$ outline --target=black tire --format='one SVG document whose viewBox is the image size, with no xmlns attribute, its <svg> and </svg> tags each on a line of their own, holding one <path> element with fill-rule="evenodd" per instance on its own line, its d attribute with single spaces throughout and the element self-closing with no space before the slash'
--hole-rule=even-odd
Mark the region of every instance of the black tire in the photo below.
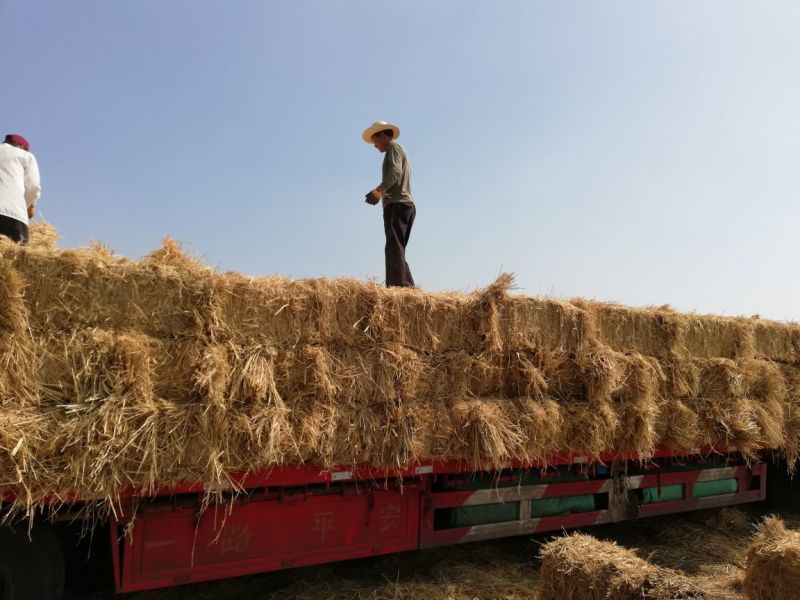
<svg viewBox="0 0 800 600">
<path fill-rule="evenodd" d="M 0 527 L 0 600 L 62 600 L 64 588 L 64 559 L 61 546 L 51 526 L 38 523 L 31 530 L 29 539 L 27 524 L 22 523 L 12 527 Z"/>
<path fill-rule="evenodd" d="M 768 464 L 767 479 L 767 494 L 766 503 L 770 508 L 779 510 L 783 509 L 796 510 L 800 505 L 800 472 L 790 476 L 788 472 L 788 468 L 785 460 L 782 459 L 777 461 L 770 461 Z"/>
</svg>

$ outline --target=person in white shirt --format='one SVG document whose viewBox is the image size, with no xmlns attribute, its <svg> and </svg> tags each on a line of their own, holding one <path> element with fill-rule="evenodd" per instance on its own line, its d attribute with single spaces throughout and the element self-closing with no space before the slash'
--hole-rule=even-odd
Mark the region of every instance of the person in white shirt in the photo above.
<svg viewBox="0 0 800 600">
<path fill-rule="evenodd" d="M 28 221 L 35 216 L 35 208 L 41 192 L 38 165 L 34 155 L 29 151 L 29 142 L 23 137 L 16 134 L 8 134 L 0 148 L 0 236 L 6 236 L 23 245 L 28 243 Z"/>
</svg>

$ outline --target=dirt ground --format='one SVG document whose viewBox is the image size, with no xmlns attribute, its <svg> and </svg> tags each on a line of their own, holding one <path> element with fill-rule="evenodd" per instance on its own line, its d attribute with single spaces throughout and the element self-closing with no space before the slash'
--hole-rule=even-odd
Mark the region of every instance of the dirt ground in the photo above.
<svg viewBox="0 0 800 600">
<path fill-rule="evenodd" d="M 536 598 L 539 547 L 553 536 L 527 536 L 468 544 L 298 569 L 129 595 L 130 600 L 229 600 L 326 599 L 393 600 L 397 599 L 464 600 L 519 600 Z M 584 533 L 610 540 L 637 551 L 640 556 L 656 564 L 686 572 L 713 599 L 743 599 L 740 590 L 745 552 L 756 523 L 765 515 L 776 511 L 763 505 L 750 505 L 739 508 L 726 508 L 583 529 Z M 96 591 L 74 592 L 67 596 L 71 600 L 110 600 L 117 597 L 110 588 Z M 779 512 L 789 528 L 800 528 L 800 509 Z"/>
</svg>

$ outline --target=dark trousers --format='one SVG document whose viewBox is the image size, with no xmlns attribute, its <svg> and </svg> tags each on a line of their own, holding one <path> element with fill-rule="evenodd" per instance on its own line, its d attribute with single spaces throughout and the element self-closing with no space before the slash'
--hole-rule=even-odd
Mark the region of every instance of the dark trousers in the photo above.
<svg viewBox="0 0 800 600">
<path fill-rule="evenodd" d="M 385 251 L 386 269 L 386 286 L 414 287 L 414 281 L 405 258 L 405 252 L 416 213 L 415 204 L 399 203 L 391 203 L 383 207 L 384 224 L 386 241 Z"/>
<path fill-rule="evenodd" d="M 4 215 L 0 215 L 0 236 L 5 236 L 10 238 L 14 241 L 23 245 L 27 245 L 29 238 L 28 228 L 27 224 L 10 217 Z"/>
</svg>

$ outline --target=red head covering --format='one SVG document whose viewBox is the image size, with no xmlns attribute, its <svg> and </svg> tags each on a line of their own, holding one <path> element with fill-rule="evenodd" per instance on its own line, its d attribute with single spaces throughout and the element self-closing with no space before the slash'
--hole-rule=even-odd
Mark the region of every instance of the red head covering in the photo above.
<svg viewBox="0 0 800 600">
<path fill-rule="evenodd" d="M 15 143 L 19 145 L 23 150 L 29 151 L 29 144 L 27 140 L 23 137 L 17 134 L 8 134 L 5 139 L 5 143 L 10 141 Z"/>
</svg>

